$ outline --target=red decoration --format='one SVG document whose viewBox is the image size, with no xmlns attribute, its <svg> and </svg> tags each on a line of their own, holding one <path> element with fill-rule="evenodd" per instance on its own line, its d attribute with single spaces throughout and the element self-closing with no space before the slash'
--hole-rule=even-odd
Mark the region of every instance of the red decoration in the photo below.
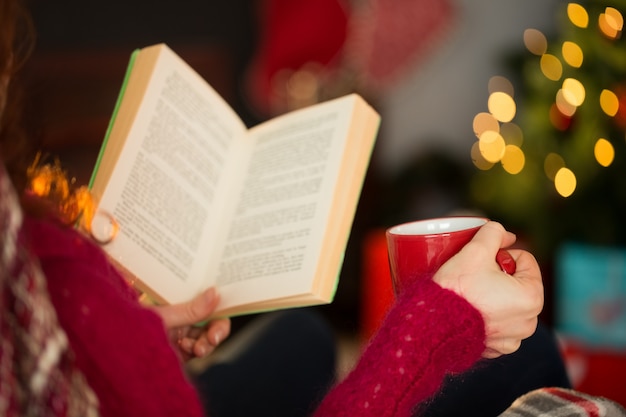
<svg viewBox="0 0 626 417">
<path fill-rule="evenodd" d="M 264 0 L 261 5 L 260 39 L 258 48 L 253 59 L 248 78 L 248 92 L 253 105 L 263 112 L 271 112 L 274 76 L 282 70 L 300 70 L 304 65 L 315 63 L 323 67 L 331 67 L 337 63 L 346 39 L 349 13 L 343 1 L 339 0 Z"/>
<path fill-rule="evenodd" d="M 361 336 L 362 340 L 366 341 L 377 331 L 384 318 L 395 299 L 392 284 L 388 258 L 385 230 L 371 230 L 364 240 L 363 251 L 363 262 L 362 266 L 363 274 L 361 284 L 362 288 L 361 293 L 361 312 L 360 316 Z"/>
<path fill-rule="evenodd" d="M 426 56 L 446 36 L 446 29 L 451 31 L 454 12 L 452 4 L 446 0 L 396 0 L 392 1 L 382 0 L 369 0 L 364 10 L 359 10 L 352 20 L 347 46 L 350 60 L 367 86 L 379 90 L 388 87 L 411 69 L 415 68 Z"/>
<path fill-rule="evenodd" d="M 619 107 L 617 112 L 614 118 L 615 124 L 622 130 L 626 130 L 626 86 L 621 85 L 614 88 L 614 92 L 618 98 Z"/>
</svg>

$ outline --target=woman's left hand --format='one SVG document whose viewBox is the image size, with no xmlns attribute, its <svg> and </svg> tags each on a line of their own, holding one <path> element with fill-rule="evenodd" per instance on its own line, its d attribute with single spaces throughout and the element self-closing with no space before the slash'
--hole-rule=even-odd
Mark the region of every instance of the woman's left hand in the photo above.
<svg viewBox="0 0 626 417">
<path fill-rule="evenodd" d="M 196 324 L 203 322 L 214 312 L 219 300 L 214 288 L 207 289 L 189 302 L 173 305 L 155 306 L 149 307 L 161 316 L 172 341 L 179 349 L 184 361 L 196 357 L 203 357 L 209 355 L 230 334 L 231 324 L 228 318 L 212 320 L 200 327 Z"/>
</svg>

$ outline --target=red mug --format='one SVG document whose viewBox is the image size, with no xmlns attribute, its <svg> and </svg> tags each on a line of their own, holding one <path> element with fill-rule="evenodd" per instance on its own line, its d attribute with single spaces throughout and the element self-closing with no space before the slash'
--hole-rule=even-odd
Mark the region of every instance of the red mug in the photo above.
<svg viewBox="0 0 626 417">
<path fill-rule="evenodd" d="M 457 216 L 455 217 L 445 217 L 423 220 L 400 224 L 387 229 L 386 234 L 390 269 L 394 291 L 397 295 L 402 291 L 406 283 L 415 279 L 431 278 L 438 269 L 472 239 L 479 229 L 488 222 L 488 218 L 472 216 Z M 506 251 L 500 251 L 496 259 L 504 271 L 514 273 L 515 262 Z"/>
</svg>

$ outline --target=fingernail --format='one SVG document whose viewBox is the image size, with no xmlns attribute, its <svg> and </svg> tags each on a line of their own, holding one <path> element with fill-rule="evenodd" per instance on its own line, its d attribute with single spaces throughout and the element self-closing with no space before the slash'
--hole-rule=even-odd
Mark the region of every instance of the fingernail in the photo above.
<svg viewBox="0 0 626 417">
<path fill-rule="evenodd" d="M 221 331 L 216 331 L 213 336 L 213 342 L 214 346 L 218 346 L 221 341 L 223 336 Z"/>
<path fill-rule="evenodd" d="M 196 348 L 196 353 L 195 351 L 196 356 L 197 356 L 201 357 L 205 355 L 207 350 L 206 351 L 206 347 L 202 345 L 197 345 Z"/>
</svg>

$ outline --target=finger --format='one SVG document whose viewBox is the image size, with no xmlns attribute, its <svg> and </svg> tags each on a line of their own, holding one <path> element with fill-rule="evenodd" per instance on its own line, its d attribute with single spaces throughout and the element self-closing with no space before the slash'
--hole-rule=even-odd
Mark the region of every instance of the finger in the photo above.
<svg viewBox="0 0 626 417">
<path fill-rule="evenodd" d="M 515 235 L 505 230 L 500 223 L 489 221 L 479 229 L 470 242 L 466 245 L 461 250 L 457 255 L 459 257 L 465 257 L 468 262 L 471 258 L 475 262 L 481 263 L 488 259 L 493 259 L 493 267 L 503 269 L 496 262 L 497 255 L 500 249 L 512 245 L 516 239 Z M 478 253 L 480 259 L 476 258 Z"/>
<path fill-rule="evenodd" d="M 193 348 L 193 354 L 198 357 L 202 357 L 212 353 L 215 349 L 230 333 L 230 319 L 219 319 L 211 322 L 206 330 L 196 338 Z"/>
<path fill-rule="evenodd" d="M 207 339 L 207 335 L 203 333 L 195 342 L 193 348 L 193 354 L 197 357 L 203 357 L 211 353 L 215 348 Z"/>
<path fill-rule="evenodd" d="M 206 333 L 208 342 L 214 346 L 217 346 L 230 335 L 231 325 L 230 319 L 224 318 L 225 319 L 213 320 L 209 325 Z"/>
<path fill-rule="evenodd" d="M 193 351 L 193 355 L 197 357 L 203 357 L 208 355 L 212 353 L 218 346 L 221 340 L 217 342 L 209 340 L 209 333 L 205 333 L 195 340 L 194 339 Z"/>
<path fill-rule="evenodd" d="M 536 280 L 541 280 L 541 275 L 539 267 L 535 257 L 530 253 L 524 250 L 518 249 L 509 249 L 507 250 L 514 259 L 516 264 L 516 276 L 523 275 Z"/>
<path fill-rule="evenodd" d="M 181 350 L 189 355 L 193 355 L 194 350 L 194 346 L 196 342 L 196 340 L 192 338 L 186 337 L 184 337 L 178 341 L 178 344 Z"/>
<path fill-rule="evenodd" d="M 514 234 L 505 230 L 505 228 L 499 223 L 494 221 L 490 221 L 480 228 L 472 240 L 474 242 L 482 245 L 487 249 L 489 253 L 493 253 L 495 255 L 500 248 L 508 247 L 514 243 L 515 243 L 516 238 Z"/>
<path fill-rule="evenodd" d="M 192 325 L 204 320 L 214 312 L 218 302 L 218 298 L 214 288 L 210 288 L 197 296 L 188 302 L 184 303 L 159 307 L 161 315 L 167 328 Z"/>
<path fill-rule="evenodd" d="M 543 281 L 540 268 L 534 256 L 528 252 L 521 250 L 509 250 L 511 256 L 515 259 L 516 267 L 516 272 L 510 276 L 524 289 L 525 298 L 520 297 L 520 301 L 524 300 L 528 302 L 533 303 L 537 306 L 539 313 L 542 309 L 544 300 L 544 290 Z"/>
</svg>

